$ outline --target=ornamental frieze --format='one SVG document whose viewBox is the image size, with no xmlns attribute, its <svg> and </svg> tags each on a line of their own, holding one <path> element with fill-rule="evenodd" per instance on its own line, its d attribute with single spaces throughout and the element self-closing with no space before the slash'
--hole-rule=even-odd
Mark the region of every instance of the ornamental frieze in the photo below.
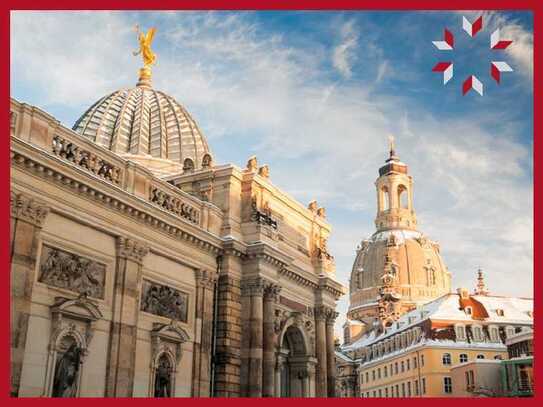
<svg viewBox="0 0 543 407">
<path fill-rule="evenodd" d="M 49 212 L 49 208 L 31 197 L 24 194 L 11 191 L 10 199 L 11 215 L 16 218 L 18 218 L 37 226 L 41 227 Z"/>
<path fill-rule="evenodd" d="M 45 245 L 43 245 L 41 259 L 39 281 L 48 285 L 69 290 L 81 294 L 91 297 L 102 299 L 104 298 L 104 290 L 106 269 L 105 265 L 90 259 L 67 251 Z"/>
<path fill-rule="evenodd" d="M 141 306 L 141 310 L 148 313 L 168 318 L 176 321 L 187 322 L 188 302 L 189 295 L 183 292 L 168 286 L 159 284 L 144 279 L 143 284 Z"/>
</svg>

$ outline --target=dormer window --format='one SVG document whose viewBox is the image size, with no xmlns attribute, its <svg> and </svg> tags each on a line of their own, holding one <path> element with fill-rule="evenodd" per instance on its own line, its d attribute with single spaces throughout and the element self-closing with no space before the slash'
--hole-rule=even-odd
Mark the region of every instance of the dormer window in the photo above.
<svg viewBox="0 0 543 407">
<path fill-rule="evenodd" d="M 472 311 L 473 311 L 471 306 L 467 306 L 465 309 L 465 313 L 468 315 L 472 315 Z"/>
<path fill-rule="evenodd" d="M 504 315 L 504 310 L 502 309 L 496 309 L 496 312 L 497 316 L 503 317 Z"/>
<path fill-rule="evenodd" d="M 472 329 L 473 336 L 473 340 L 476 341 L 482 341 L 484 340 L 483 336 L 483 332 L 481 327 L 479 326 L 474 326 Z"/>
<path fill-rule="evenodd" d="M 456 339 L 459 341 L 465 341 L 466 337 L 466 333 L 465 326 L 463 325 L 456 325 L 455 327 Z"/>
<path fill-rule="evenodd" d="M 500 342 L 499 329 L 497 326 L 490 326 L 489 328 L 489 332 L 491 341 L 496 343 L 499 342 Z"/>
<path fill-rule="evenodd" d="M 506 337 L 509 338 L 514 335 L 515 331 L 515 328 L 511 326 L 507 326 L 509 327 L 506 327 Z"/>
</svg>

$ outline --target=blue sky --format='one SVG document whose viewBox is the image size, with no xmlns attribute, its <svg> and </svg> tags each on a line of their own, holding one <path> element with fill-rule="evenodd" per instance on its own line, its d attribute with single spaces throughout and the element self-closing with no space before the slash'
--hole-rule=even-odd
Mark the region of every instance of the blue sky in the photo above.
<svg viewBox="0 0 543 407">
<path fill-rule="evenodd" d="M 471 39 L 461 28 L 463 14 L 473 22 L 481 12 L 132 12 L 47 13 L 13 12 L 11 19 L 11 94 L 15 98 L 41 107 L 70 127 L 86 108 L 107 92 L 135 85 L 140 60 L 130 54 L 137 46 L 132 28 L 137 22 L 143 27 L 158 26 L 155 44 L 159 64 L 154 68 L 154 86 L 176 97 L 194 116 L 208 139 L 217 161 L 243 166 L 250 155 L 256 154 L 260 163 L 270 164 L 272 182 L 305 204 L 314 198 L 325 207 L 334 232 L 328 244 L 336 259 L 338 279 L 347 284 L 357 244 L 374 232 L 375 202 L 374 181 L 386 155 L 387 135 L 395 134 L 399 155 L 409 166 L 415 182 L 414 197 L 420 230 L 441 243 L 443 257 L 453 275 L 453 286 L 474 287 L 477 267 L 483 267 L 491 292 L 502 295 L 533 296 L 532 212 L 533 66 L 532 14 L 527 12 L 484 12 L 484 29 Z M 490 78 L 490 60 L 505 60 L 515 71 L 503 74 L 500 86 Z M 484 95 L 461 93 L 461 82 L 472 73 L 484 83 Z M 441 75 L 430 71 L 437 61 L 454 61 L 454 78 L 443 86 Z M 506 51 L 490 51 L 489 38 L 495 28 L 501 28 L 502 38 L 515 41 Z M 442 40 L 445 26 L 455 35 L 455 51 L 437 51 L 431 41 Z M 339 303 L 342 313 L 348 304 L 346 297 Z"/>
</svg>

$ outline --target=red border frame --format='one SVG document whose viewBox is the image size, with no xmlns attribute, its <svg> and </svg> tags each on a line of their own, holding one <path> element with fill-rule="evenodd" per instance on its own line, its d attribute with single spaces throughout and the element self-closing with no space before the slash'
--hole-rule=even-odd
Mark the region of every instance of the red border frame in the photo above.
<svg viewBox="0 0 543 407">
<path fill-rule="evenodd" d="M 353 10 L 358 9 L 379 10 L 530 10 L 534 12 L 534 139 L 533 147 L 534 175 L 534 308 L 543 303 L 543 298 L 535 288 L 541 288 L 541 277 L 536 271 L 539 264 L 538 250 L 543 248 L 535 233 L 542 225 L 536 209 L 542 201 L 543 192 L 538 186 L 538 181 L 541 171 L 535 160 L 542 155 L 539 145 L 535 140 L 535 134 L 541 134 L 543 129 L 541 116 L 536 113 L 541 107 L 541 99 L 543 92 L 541 79 L 535 73 L 542 68 L 542 55 L 539 50 L 539 44 L 542 40 L 541 28 L 543 24 L 543 2 L 535 0 L 504 0 L 500 1 L 478 0 L 458 0 L 454 4 L 423 0 L 402 1 L 398 0 L 382 0 L 378 2 L 365 0 L 317 0 L 313 1 L 305 0 L 234 0 L 230 2 L 223 0 L 161 0 L 160 3 L 146 0 L 123 1 L 119 0 L 103 0 L 70 2 L 64 1 L 9 0 L 0 5 L 0 32 L 2 54 L 7 62 L 10 57 L 10 10 L 163 10 L 182 9 L 199 10 L 214 9 L 221 10 L 292 9 L 315 10 Z M 10 173 L 9 156 L 9 136 L 0 138 L 0 150 L 4 158 L 0 160 L 0 205 L 2 216 L 0 259 L 3 266 L 2 285 L 5 289 L 0 301 L 0 315 L 5 321 L 0 330 L 3 350 L 0 354 L 0 400 L 20 404 L 37 402 L 52 405 L 75 402 L 61 399 L 18 399 L 10 397 L 9 331 L 10 299 L 8 293 L 10 269 L 9 264 L 9 177 Z M 379 402 L 396 403 L 415 405 L 431 405 L 437 401 L 446 405 L 470 402 L 488 405 L 511 403 L 515 399 L 433 399 L 408 398 L 387 400 L 377 399 L 285 399 L 279 402 L 288 404 L 301 403 L 313 404 L 338 403 L 356 405 L 353 403 L 375 404 Z M 5 63 L 0 66 L 2 77 L 0 85 L 0 101 L 3 113 L 0 119 L 0 128 L 9 129 L 10 64 Z M 542 384 L 538 380 L 543 369 L 536 358 L 534 369 L 535 380 L 535 397 L 528 399 L 518 399 L 522 404 L 535 404 L 542 399 Z M 230 402 L 225 399 L 160 399 L 156 403 L 205 403 Z M 128 405 L 149 403 L 149 399 L 98 399 L 102 402 L 113 402 Z M 535 340 L 536 355 L 543 348 L 542 341 L 536 331 Z M 78 404 L 91 405 L 96 399 L 76 399 Z M 232 402 L 248 405 L 254 401 L 250 399 L 236 399 Z M 278 401 L 274 399 L 261 399 L 257 402 L 269 405 Z M 534 324 L 537 328 L 541 319 L 540 313 L 536 311 Z"/>
</svg>

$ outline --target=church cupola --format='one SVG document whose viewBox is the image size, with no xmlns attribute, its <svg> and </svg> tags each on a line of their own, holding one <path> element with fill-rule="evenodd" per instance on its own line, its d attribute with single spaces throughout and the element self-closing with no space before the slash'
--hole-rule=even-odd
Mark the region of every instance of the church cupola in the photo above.
<svg viewBox="0 0 543 407">
<path fill-rule="evenodd" d="M 412 192 L 413 182 L 412 178 L 408 173 L 408 168 L 406 164 L 402 163 L 396 154 L 393 136 L 390 137 L 389 152 L 389 157 L 384 165 L 379 169 L 379 177 L 375 183 L 377 191 L 377 216 L 375 222 L 378 231 L 382 231 L 392 229 L 403 229 L 416 230 L 417 223 L 415 213 L 413 207 L 413 196 Z"/>
</svg>

